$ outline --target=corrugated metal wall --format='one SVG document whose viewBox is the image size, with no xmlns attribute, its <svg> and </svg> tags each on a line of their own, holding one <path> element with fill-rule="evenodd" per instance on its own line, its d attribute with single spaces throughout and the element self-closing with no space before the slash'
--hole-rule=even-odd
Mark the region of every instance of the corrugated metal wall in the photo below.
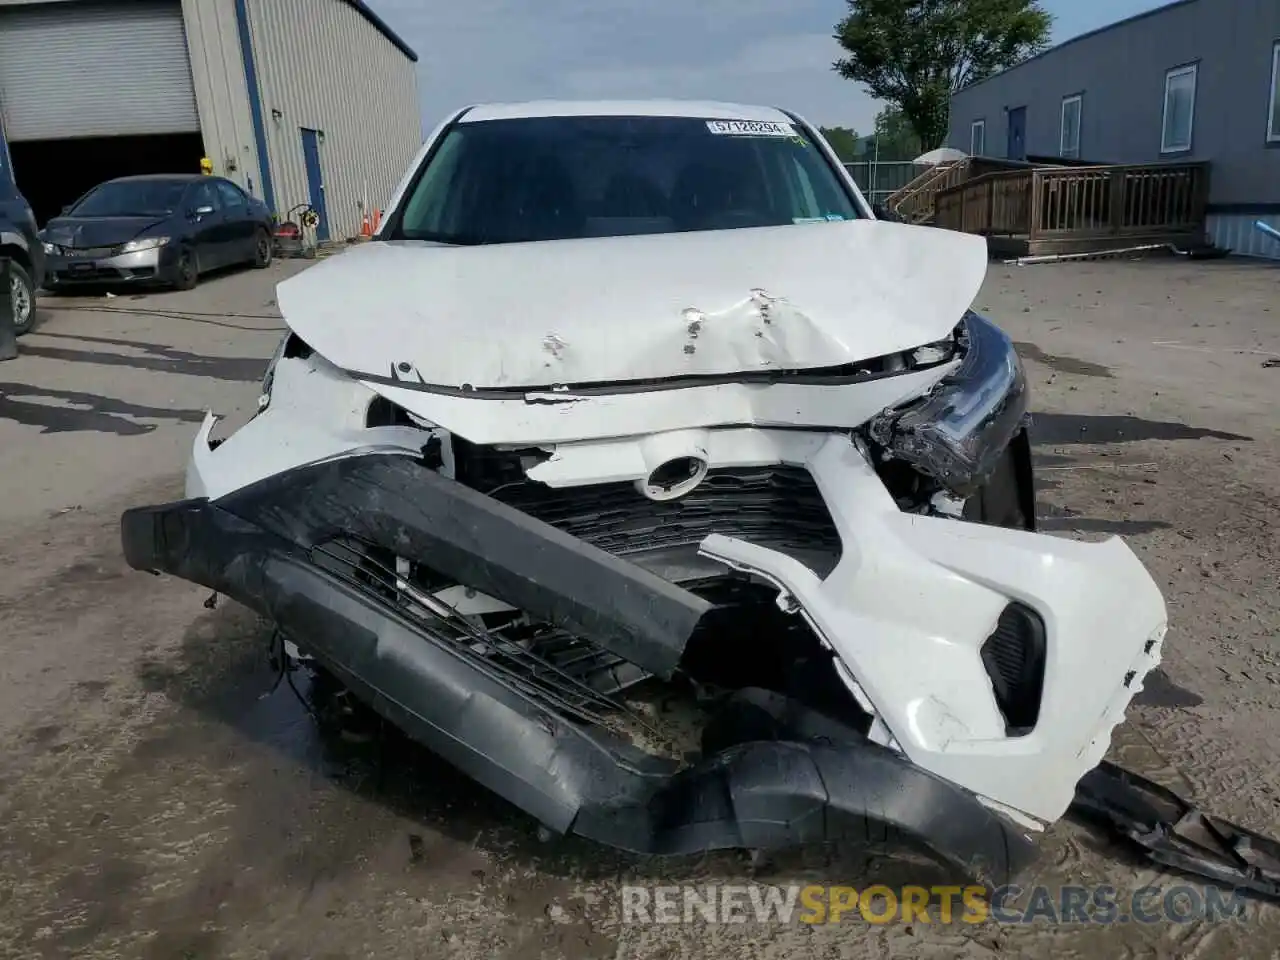
<svg viewBox="0 0 1280 960">
<path fill-rule="evenodd" d="M 206 153 L 213 162 L 215 174 L 231 179 L 259 198 L 263 196 L 242 57 L 238 39 L 233 0 L 182 0 L 191 70 Z"/>
<path fill-rule="evenodd" d="M 4 5 L 0 13 L 0 101 L 7 137 L 12 142 L 120 135 L 193 132 L 199 128 L 181 14 L 177 0 L 133 0 L 131 4 L 105 3 Z"/>
<path fill-rule="evenodd" d="M 306 128 L 324 132 L 321 157 L 331 235 L 333 240 L 358 235 L 364 209 L 383 209 L 423 140 L 415 65 L 349 5 L 338 0 L 249 0 L 250 23 L 277 207 L 281 215 L 295 205 L 310 201 L 300 130 Z"/>
<path fill-rule="evenodd" d="M 1254 225 L 1258 219 L 1276 229 L 1280 229 L 1280 214 L 1209 214 L 1206 226 L 1210 239 L 1216 247 L 1229 249 L 1236 255 L 1267 258 L 1280 260 L 1280 242 L 1256 229 Z"/>
</svg>

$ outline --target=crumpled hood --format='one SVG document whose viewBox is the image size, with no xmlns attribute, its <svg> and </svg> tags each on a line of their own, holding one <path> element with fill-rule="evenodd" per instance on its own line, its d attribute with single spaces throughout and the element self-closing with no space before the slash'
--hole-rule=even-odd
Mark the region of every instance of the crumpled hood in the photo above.
<svg viewBox="0 0 1280 960">
<path fill-rule="evenodd" d="M 879 221 L 859 221 L 628 237 L 460 247 L 408 241 L 370 243 L 320 263 L 278 286 L 278 304 L 289 327 L 331 362 L 358 375 L 447 388 L 522 388 L 829 367 L 898 352 L 945 337 L 970 306 L 985 276 L 987 255 L 984 238 L 943 230 Z"/>
</svg>

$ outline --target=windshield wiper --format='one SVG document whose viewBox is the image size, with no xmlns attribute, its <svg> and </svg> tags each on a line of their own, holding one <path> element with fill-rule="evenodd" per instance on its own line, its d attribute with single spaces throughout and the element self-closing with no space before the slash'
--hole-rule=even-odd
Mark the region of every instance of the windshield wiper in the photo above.
<svg viewBox="0 0 1280 960">
<path fill-rule="evenodd" d="M 440 243 L 448 245 L 465 246 L 483 245 L 492 242 L 486 238 L 472 234 L 451 234 L 442 232 L 422 231 L 401 231 L 401 235 L 398 239 Z"/>
</svg>

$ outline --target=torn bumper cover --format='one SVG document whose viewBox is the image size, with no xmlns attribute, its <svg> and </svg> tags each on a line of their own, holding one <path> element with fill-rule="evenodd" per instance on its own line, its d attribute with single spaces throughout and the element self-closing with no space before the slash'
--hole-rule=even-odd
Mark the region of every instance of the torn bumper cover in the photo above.
<svg viewBox="0 0 1280 960">
<path fill-rule="evenodd" d="M 974 794 L 776 694 L 747 689 L 736 694 L 738 709 L 773 718 L 771 738 L 714 722 L 704 730 L 704 756 L 692 766 L 645 753 L 603 725 L 576 718 L 534 693 L 533 680 L 497 670 L 469 644 L 455 642 L 441 621 L 410 616 L 315 562 L 315 549 L 332 535 L 356 536 L 410 558 L 427 557 L 466 583 L 659 673 L 670 672 L 707 606 L 694 595 L 403 457 L 371 454 L 294 469 L 216 501 L 200 499 L 126 511 L 121 522 L 126 560 L 136 569 L 173 574 L 226 594 L 269 618 L 383 716 L 478 781 L 553 829 L 639 853 L 678 854 L 720 848 L 774 849 L 818 841 L 897 842 L 918 846 L 982 883 L 1003 884 L 1029 862 L 1035 847 L 1019 827 L 982 804 Z"/>
<path fill-rule="evenodd" d="M 536 618 L 579 635 L 590 637 L 625 659 L 657 675 L 668 676 L 679 661 L 688 638 L 710 605 L 687 591 L 534 518 L 400 455 L 367 455 L 340 459 L 281 473 L 218 500 L 219 509 L 256 523 L 288 543 L 308 550 L 343 536 L 380 547 L 445 572 L 467 587 L 500 598 Z M 209 546 L 204 534 L 199 534 L 180 546 L 196 557 Z"/>
</svg>

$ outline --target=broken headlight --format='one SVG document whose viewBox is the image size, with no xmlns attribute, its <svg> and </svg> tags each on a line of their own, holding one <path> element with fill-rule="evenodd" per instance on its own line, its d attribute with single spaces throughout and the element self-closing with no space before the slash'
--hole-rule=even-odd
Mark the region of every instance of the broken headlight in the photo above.
<svg viewBox="0 0 1280 960">
<path fill-rule="evenodd" d="M 957 330 L 962 359 L 959 365 L 927 394 L 901 406 L 887 410 L 871 420 L 868 426 L 870 437 L 890 455 L 904 461 L 962 497 L 971 495 L 988 479 L 1008 444 L 1023 426 L 1027 411 L 1028 399 L 1024 369 L 1008 336 L 990 321 L 970 311 Z"/>
<path fill-rule="evenodd" d="M 291 332 L 285 334 L 269 362 L 263 378 L 260 395 L 257 402 L 257 412 L 261 414 L 269 405 L 276 367 L 284 354 L 292 336 Z"/>
</svg>

